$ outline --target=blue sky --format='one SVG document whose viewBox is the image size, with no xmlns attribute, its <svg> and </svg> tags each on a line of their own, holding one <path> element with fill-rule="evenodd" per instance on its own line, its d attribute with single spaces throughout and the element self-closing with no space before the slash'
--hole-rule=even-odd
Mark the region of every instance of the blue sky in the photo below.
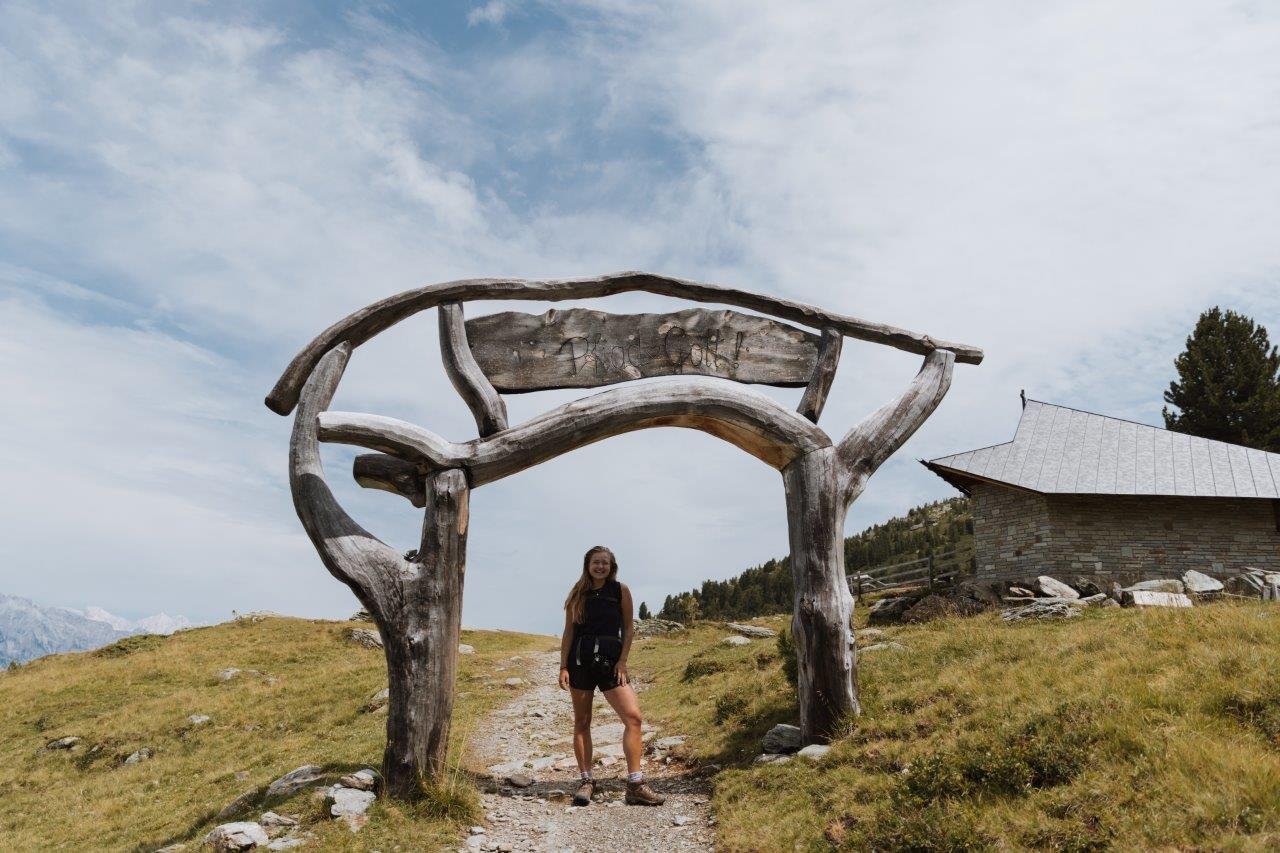
<svg viewBox="0 0 1280 853">
<path fill-rule="evenodd" d="M 293 515 L 283 477 L 288 424 L 260 404 L 280 369 L 309 337 L 358 306 L 409 287 L 470 275 L 573 276 L 636 268 L 753 288 L 987 348 L 982 367 L 961 366 L 942 409 L 874 479 L 849 516 L 850 532 L 951 491 L 913 461 L 1008 439 L 1017 421 L 1017 393 L 1156 424 L 1172 361 L 1199 310 L 1216 303 L 1239 308 L 1280 332 L 1280 12 L 1270 3 L 803 3 L 495 2 L 423 4 L 0 4 L 0 382 L 5 511 L 0 516 L 0 590 L 70 607 L 95 604 L 130 617 L 162 610 L 209 622 L 252 608 L 319 616 L 346 616 L 354 601 L 318 564 Z M 464 619 L 469 625 L 552 630 L 584 549 L 611 543 L 638 598 L 650 601 L 786 552 L 782 494 L 777 474 L 733 448 L 687 430 L 652 430 L 607 441 L 475 492 Z M 334 405 L 406 418 L 455 439 L 475 429 L 440 368 L 433 318 L 422 315 L 358 351 Z M 914 375 L 918 358 L 867 344 L 848 345 L 823 426 L 840 434 Z M 393 497 L 349 484 L 349 451 L 329 449 L 329 479 L 364 524 L 404 549 L 414 547 L 420 515 Z M 526 418 L 572 396 L 551 392 L 508 399 L 513 419 Z M 600 303 L 613 311 L 675 307 L 670 300 L 637 296 Z M 799 391 L 771 392 L 793 405 Z"/>
</svg>

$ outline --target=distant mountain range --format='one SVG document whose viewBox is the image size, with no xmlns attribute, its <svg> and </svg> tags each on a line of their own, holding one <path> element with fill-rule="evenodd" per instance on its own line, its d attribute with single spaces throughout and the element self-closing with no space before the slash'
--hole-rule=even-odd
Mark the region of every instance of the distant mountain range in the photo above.
<svg viewBox="0 0 1280 853">
<path fill-rule="evenodd" d="M 43 606 L 24 598 L 0 594 L 0 666 L 6 666 L 11 662 L 22 662 L 53 653 L 94 649 L 130 635 L 146 633 L 168 634 L 192 624 L 184 617 L 171 617 L 163 613 L 135 621 L 116 616 L 98 607 L 88 607 L 84 612 L 65 608 Z"/>
</svg>

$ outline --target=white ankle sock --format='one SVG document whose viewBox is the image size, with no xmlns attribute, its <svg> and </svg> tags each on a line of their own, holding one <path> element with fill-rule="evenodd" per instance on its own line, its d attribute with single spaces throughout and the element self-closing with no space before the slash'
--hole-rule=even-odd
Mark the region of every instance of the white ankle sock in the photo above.
<svg viewBox="0 0 1280 853">
<path fill-rule="evenodd" d="M 644 778 L 643 771 L 629 772 L 627 779 L 629 783 L 638 783 L 643 782 Z"/>
<path fill-rule="evenodd" d="M 581 780 L 584 781 L 592 780 L 592 771 L 580 771 Z"/>
</svg>

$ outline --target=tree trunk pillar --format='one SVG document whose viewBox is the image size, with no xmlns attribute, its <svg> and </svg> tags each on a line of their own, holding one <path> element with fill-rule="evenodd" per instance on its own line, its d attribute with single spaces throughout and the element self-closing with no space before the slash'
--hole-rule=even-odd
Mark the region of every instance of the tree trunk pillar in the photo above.
<svg viewBox="0 0 1280 853">
<path fill-rule="evenodd" d="M 792 628 L 798 662 L 798 684 L 801 732 L 806 743 L 824 740 L 835 734 L 842 720 L 859 713 L 855 673 L 855 656 L 851 641 L 852 599 L 844 572 L 843 529 L 846 507 L 838 485 L 834 448 L 825 448 L 802 455 L 783 469 L 789 531 L 790 565 L 796 594 Z"/>
<path fill-rule="evenodd" d="M 468 520 L 469 490 L 464 472 L 457 468 L 428 474 L 425 485 L 426 511 L 418 555 L 401 578 L 392 601 L 387 601 L 379 625 L 383 637 L 389 677 L 387 741 L 382 768 L 389 796 L 399 799 L 412 799 L 418 795 L 422 781 L 439 782 L 444 777 L 455 685 L 462 602 Z"/>
</svg>

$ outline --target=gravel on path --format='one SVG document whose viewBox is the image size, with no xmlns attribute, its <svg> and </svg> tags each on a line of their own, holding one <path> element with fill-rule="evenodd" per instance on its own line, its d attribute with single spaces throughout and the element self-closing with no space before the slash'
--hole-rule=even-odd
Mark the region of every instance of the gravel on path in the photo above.
<svg viewBox="0 0 1280 853">
<path fill-rule="evenodd" d="M 623 803 L 626 769 L 621 747 L 622 724 L 598 692 L 593 716 L 594 774 L 597 781 L 597 799 L 585 808 L 569 805 L 579 778 L 572 747 L 572 712 L 568 692 L 557 689 L 558 653 L 538 654 L 528 676 L 529 687 L 483 721 L 470 739 L 470 752 L 493 782 L 490 791 L 482 794 L 487 826 L 471 827 L 472 834 L 458 845 L 460 851 L 712 851 L 714 843 L 714 821 L 710 808 L 710 782 L 689 772 L 681 762 L 670 761 L 651 745 L 657 732 L 646 725 L 646 754 L 642 768 L 651 787 L 668 798 L 660 807 L 627 806 Z M 515 787 L 504 780 L 518 773 L 532 781 L 527 787 Z"/>
</svg>

